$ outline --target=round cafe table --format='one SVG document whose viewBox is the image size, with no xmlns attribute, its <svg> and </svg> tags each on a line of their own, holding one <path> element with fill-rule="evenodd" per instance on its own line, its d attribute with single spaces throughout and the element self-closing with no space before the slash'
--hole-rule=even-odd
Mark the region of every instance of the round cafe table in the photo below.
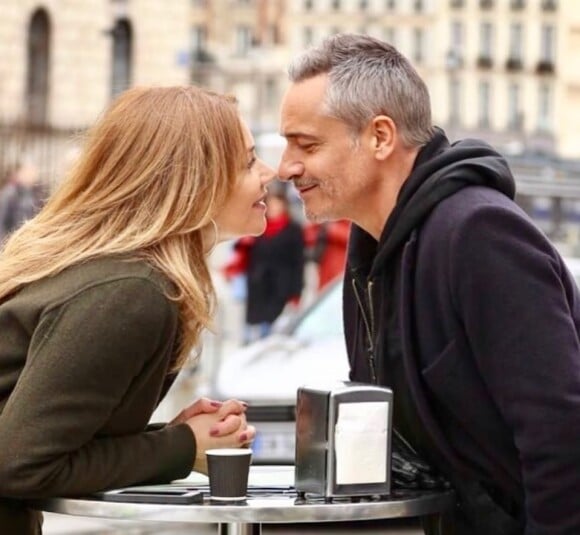
<svg viewBox="0 0 580 535">
<path fill-rule="evenodd" d="M 260 535 L 263 523 L 315 523 L 413 517 L 434 518 L 453 507 L 455 494 L 451 491 L 395 491 L 386 499 L 352 501 L 345 499 L 336 499 L 331 502 L 321 500 L 305 500 L 297 498 L 293 490 L 282 481 L 280 484 L 271 482 L 261 486 L 253 483 L 251 477 L 247 500 L 239 504 L 215 504 L 206 499 L 203 503 L 187 505 L 111 502 L 96 498 L 59 498 L 34 501 L 34 507 L 40 510 L 59 514 L 112 519 L 121 519 L 137 521 L 195 523 L 218 523 L 217 532 L 221 535 Z M 193 482 L 184 480 L 171 485 L 192 488 L 201 488 Z"/>
</svg>

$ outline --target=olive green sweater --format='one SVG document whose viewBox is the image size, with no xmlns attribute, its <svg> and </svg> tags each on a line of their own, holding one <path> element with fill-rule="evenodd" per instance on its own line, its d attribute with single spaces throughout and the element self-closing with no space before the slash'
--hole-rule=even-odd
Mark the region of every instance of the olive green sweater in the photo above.
<svg viewBox="0 0 580 535">
<path fill-rule="evenodd" d="M 31 284 L 0 305 L 0 498 L 0 525 L 2 533 L 32 534 L 40 518 L 14 499 L 82 495 L 101 490 L 149 482 L 165 482 L 185 476 L 191 471 L 195 454 L 195 438 L 187 425 L 148 427 L 148 422 L 164 391 L 164 384 L 173 358 L 178 326 L 177 305 L 165 297 L 170 283 L 144 262 L 108 258 L 96 260 L 70 268 L 55 276 Z"/>
</svg>

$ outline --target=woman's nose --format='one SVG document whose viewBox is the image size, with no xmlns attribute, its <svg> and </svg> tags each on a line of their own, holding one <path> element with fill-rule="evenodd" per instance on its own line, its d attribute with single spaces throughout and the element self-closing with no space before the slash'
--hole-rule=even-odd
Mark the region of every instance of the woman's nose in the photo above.
<svg viewBox="0 0 580 535">
<path fill-rule="evenodd" d="M 269 183 L 277 177 L 276 170 L 272 167 L 263 162 L 262 161 L 262 166 L 261 175 L 262 183 L 263 185 L 267 185 Z"/>
</svg>

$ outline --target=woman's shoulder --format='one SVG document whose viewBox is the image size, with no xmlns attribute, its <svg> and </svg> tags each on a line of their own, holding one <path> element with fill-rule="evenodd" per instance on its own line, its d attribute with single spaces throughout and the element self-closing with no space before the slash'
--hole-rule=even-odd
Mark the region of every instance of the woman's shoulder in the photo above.
<svg viewBox="0 0 580 535">
<path fill-rule="evenodd" d="M 78 285 L 95 283 L 99 284 L 105 281 L 121 280 L 131 278 L 140 278 L 159 282 L 165 279 L 147 262 L 138 258 L 119 256 L 106 256 L 88 260 L 69 267 L 54 277 L 55 281 L 59 279 Z"/>
<path fill-rule="evenodd" d="M 47 305 L 57 305 L 84 293 L 96 289 L 103 291 L 111 287 L 115 291 L 129 291 L 138 292 L 147 290 L 164 295 L 169 294 L 171 286 L 168 279 L 143 260 L 124 257 L 101 257 L 70 266 L 57 274 L 40 280 L 28 286 L 22 293 L 22 298 L 27 294 L 37 302 L 43 302 Z"/>
</svg>

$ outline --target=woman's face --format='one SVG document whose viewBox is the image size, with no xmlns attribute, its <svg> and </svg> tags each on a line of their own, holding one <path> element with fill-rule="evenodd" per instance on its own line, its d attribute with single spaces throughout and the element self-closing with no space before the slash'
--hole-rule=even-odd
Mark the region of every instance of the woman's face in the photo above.
<svg viewBox="0 0 580 535">
<path fill-rule="evenodd" d="M 247 125 L 242 121 L 247 152 L 247 166 L 238 178 L 236 185 L 230 197 L 214 219 L 218 227 L 220 240 L 230 239 L 246 235 L 259 235 L 264 232 L 266 224 L 266 206 L 265 199 L 266 191 L 265 186 L 275 178 L 275 171 L 256 156 L 254 139 Z"/>
</svg>

